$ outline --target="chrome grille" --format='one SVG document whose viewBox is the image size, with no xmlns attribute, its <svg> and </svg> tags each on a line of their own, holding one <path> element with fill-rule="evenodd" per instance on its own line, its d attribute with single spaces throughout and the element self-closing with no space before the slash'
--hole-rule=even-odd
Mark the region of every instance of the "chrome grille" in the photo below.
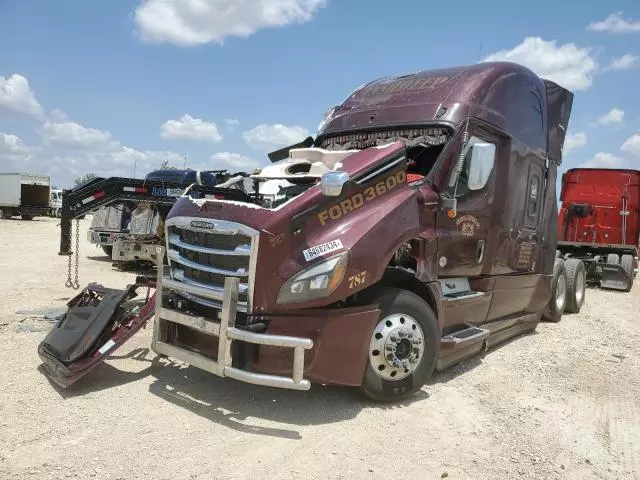
<svg viewBox="0 0 640 480">
<path fill-rule="evenodd" d="M 169 262 L 171 277 L 175 280 L 191 285 L 208 289 L 215 293 L 214 300 L 189 293 L 184 296 L 203 305 L 220 309 L 222 305 L 225 277 L 230 276 L 240 277 L 240 284 L 238 302 L 238 310 L 247 312 L 251 310 L 254 270 L 258 241 L 258 232 L 250 227 L 233 222 L 219 220 L 190 217 L 174 217 L 166 221 L 167 255 Z"/>
</svg>

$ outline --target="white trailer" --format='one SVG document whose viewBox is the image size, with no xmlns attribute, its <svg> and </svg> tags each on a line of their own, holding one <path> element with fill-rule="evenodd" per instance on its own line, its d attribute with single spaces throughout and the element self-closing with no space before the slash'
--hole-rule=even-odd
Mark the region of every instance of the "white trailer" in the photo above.
<svg viewBox="0 0 640 480">
<path fill-rule="evenodd" d="M 49 213 L 50 191 L 50 177 L 45 175 L 26 173 L 0 173 L 0 218 L 9 218 L 13 216 L 20 216 L 25 220 L 30 220 L 37 216 L 45 216 Z"/>
</svg>

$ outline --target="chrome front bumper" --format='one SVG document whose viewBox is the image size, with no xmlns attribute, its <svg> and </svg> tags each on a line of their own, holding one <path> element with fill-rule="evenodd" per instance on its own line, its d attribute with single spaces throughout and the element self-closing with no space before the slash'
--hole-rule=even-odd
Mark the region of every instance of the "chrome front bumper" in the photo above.
<svg viewBox="0 0 640 480">
<path fill-rule="evenodd" d="M 310 381 L 303 378 L 304 364 L 304 351 L 313 348 L 313 341 L 308 338 L 272 335 L 251 332 L 236 328 L 235 324 L 238 301 L 239 277 L 226 277 L 222 297 L 222 308 L 219 322 L 214 319 L 191 315 L 162 307 L 162 289 L 173 290 L 178 293 L 193 294 L 213 300 L 220 300 L 221 292 L 173 280 L 164 276 L 163 262 L 159 261 L 157 269 L 156 302 L 152 350 L 157 353 L 182 361 L 222 377 L 230 377 L 243 382 L 267 386 L 297 390 L 310 390 Z M 291 377 L 280 376 L 249 372 L 232 366 L 231 343 L 235 340 L 253 344 L 289 348 L 293 348 L 293 369 Z M 161 340 L 168 321 L 186 326 L 208 336 L 218 337 L 218 351 L 217 360 L 213 360 L 196 352 L 178 347 Z M 164 258 L 164 247 L 156 247 L 157 258 Z"/>
</svg>

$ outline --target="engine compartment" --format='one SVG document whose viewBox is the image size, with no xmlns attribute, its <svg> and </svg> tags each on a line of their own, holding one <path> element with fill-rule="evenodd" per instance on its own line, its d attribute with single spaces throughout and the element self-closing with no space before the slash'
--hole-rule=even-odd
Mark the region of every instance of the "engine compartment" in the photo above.
<svg viewBox="0 0 640 480">
<path fill-rule="evenodd" d="M 390 129 L 367 133 L 358 132 L 330 137 L 321 140 L 317 146 L 289 149 L 287 158 L 275 162 L 247 175 L 238 175 L 219 185 L 220 188 L 241 190 L 255 204 L 265 208 L 275 208 L 298 196 L 319 183 L 324 173 L 341 169 L 344 158 L 368 148 L 381 148 L 399 140 L 405 145 L 407 156 L 407 171 L 409 183 L 423 181 L 435 165 L 444 147 L 451 137 L 449 130 L 440 127 L 428 128 Z"/>
</svg>

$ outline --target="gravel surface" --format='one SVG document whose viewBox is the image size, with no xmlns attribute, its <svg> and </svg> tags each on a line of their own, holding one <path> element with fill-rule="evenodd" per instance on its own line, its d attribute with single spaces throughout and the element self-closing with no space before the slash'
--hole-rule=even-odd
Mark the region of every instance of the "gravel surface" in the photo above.
<svg viewBox="0 0 640 480">
<path fill-rule="evenodd" d="M 354 389 L 313 386 L 310 392 L 294 392 L 258 387 L 220 378 L 189 366 L 158 359 L 149 349 L 152 328 L 147 327 L 69 391 L 57 391 L 40 371 L 37 346 L 52 325 L 45 317 L 58 313 L 75 291 L 65 288 L 67 258 L 58 256 L 59 220 L 39 219 L 29 222 L 0 219 L 0 338 L 0 479 L 98 478 L 103 479 L 283 479 L 287 478 L 348 479 L 416 478 L 421 479 L 640 479 L 640 333 L 640 278 L 630 294 L 589 288 L 581 314 L 565 316 L 559 324 L 541 323 L 533 334 L 520 337 L 434 377 L 410 402 L 383 407 L 363 401 Z M 85 240 L 91 216 L 81 222 L 80 285 L 95 281 L 118 289 L 133 280 L 133 274 L 114 270 L 102 251 Z"/>
</svg>

